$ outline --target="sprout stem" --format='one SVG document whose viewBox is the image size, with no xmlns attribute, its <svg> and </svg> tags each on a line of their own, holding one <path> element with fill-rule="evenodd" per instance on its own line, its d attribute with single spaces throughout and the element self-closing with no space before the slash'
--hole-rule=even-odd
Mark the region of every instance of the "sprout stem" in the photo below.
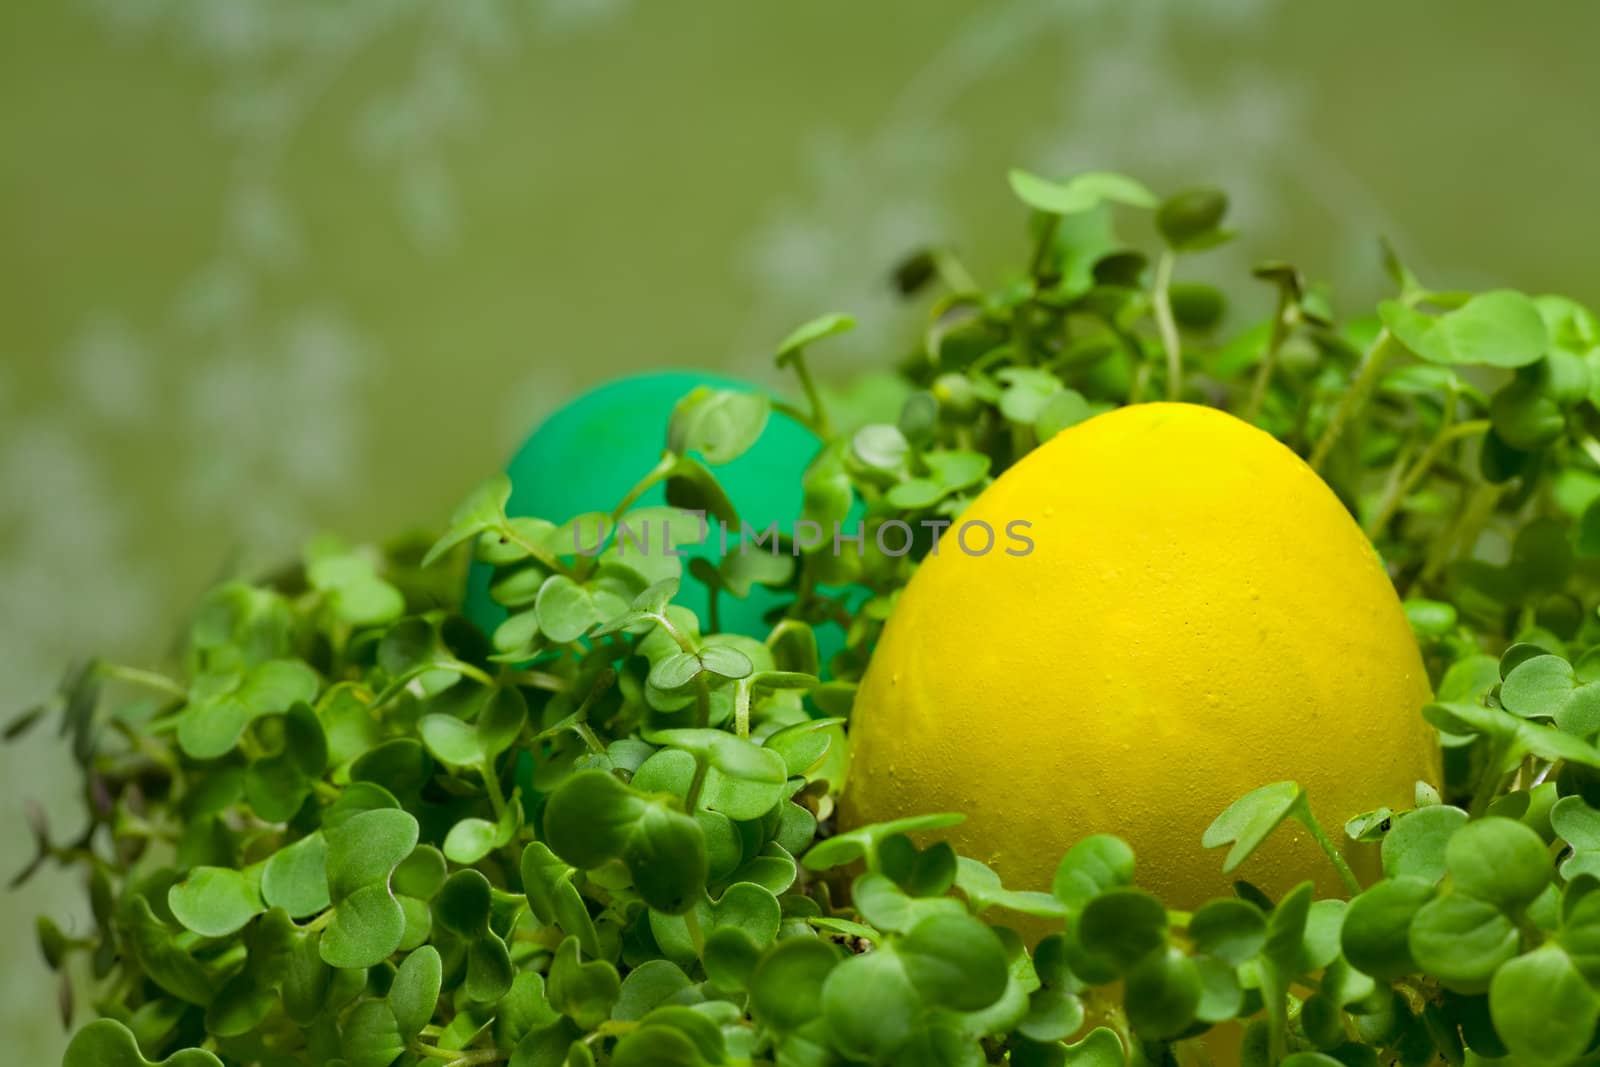
<svg viewBox="0 0 1600 1067">
<path fill-rule="evenodd" d="M 1454 424 L 1453 402 L 1438 432 L 1416 461 L 1399 481 L 1390 486 L 1377 511 L 1365 527 L 1369 539 L 1375 539 L 1384 529 L 1407 498 L 1437 461 L 1449 445 L 1463 438 L 1489 432 L 1491 423 L 1486 419 Z"/>
<path fill-rule="evenodd" d="M 805 361 L 804 352 L 796 349 L 792 354 L 789 362 L 793 367 L 811 408 L 812 416 L 809 421 L 812 429 L 820 438 L 827 439 L 834 436 L 834 431 L 825 409 L 822 399 Z"/>
<path fill-rule="evenodd" d="M 1346 890 L 1352 897 L 1361 893 L 1363 887 L 1337 847 L 1328 836 L 1313 814 L 1303 792 L 1297 802 L 1294 814 L 1307 829 L 1314 840 L 1329 858 Z"/>
<path fill-rule="evenodd" d="M 1293 305 L 1290 290 L 1286 287 L 1281 290 L 1276 314 L 1274 318 L 1267 346 L 1253 382 L 1250 396 L 1244 414 L 1245 421 L 1254 423 L 1258 417 L 1274 372 L 1281 347 L 1288 335 L 1289 314 Z"/>
<path fill-rule="evenodd" d="M 139 668 L 101 661 L 98 665 L 99 672 L 105 677 L 143 686 L 182 700 L 188 700 L 188 690 L 172 679 L 160 673 Z"/>
<path fill-rule="evenodd" d="M 1170 289 L 1176 256 L 1170 249 L 1163 252 L 1158 262 L 1152 298 L 1157 325 L 1166 359 L 1168 375 L 1167 394 L 1168 401 L 1176 402 L 1182 398 L 1182 367 L 1181 344 L 1170 300 Z"/>
<path fill-rule="evenodd" d="M 1050 253 L 1054 246 L 1056 234 L 1058 233 L 1062 216 L 1053 213 L 1048 215 L 1039 236 L 1029 270 L 1030 275 L 1038 279 L 1047 263 Z"/>
<path fill-rule="evenodd" d="M 1350 418 L 1356 413 L 1390 357 L 1400 346 L 1385 327 L 1378 334 L 1364 356 L 1357 375 L 1343 395 L 1328 425 L 1314 447 L 1308 464 L 1315 470 L 1320 471 L 1325 460 L 1339 440 Z"/>
</svg>

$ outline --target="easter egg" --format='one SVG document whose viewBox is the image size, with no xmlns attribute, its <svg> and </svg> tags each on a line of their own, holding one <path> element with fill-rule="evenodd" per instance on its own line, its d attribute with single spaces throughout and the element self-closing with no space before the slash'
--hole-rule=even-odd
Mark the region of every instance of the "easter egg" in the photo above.
<svg viewBox="0 0 1600 1067">
<path fill-rule="evenodd" d="M 1223 875 L 1224 851 L 1202 848 L 1202 833 L 1234 800 L 1257 787 L 1289 779 L 1301 783 L 1317 818 L 1360 874 L 1376 875 L 1377 846 L 1349 842 L 1341 829 L 1348 817 L 1380 807 L 1410 808 L 1417 779 L 1437 779 L 1437 738 L 1418 713 L 1431 694 L 1423 663 L 1394 589 L 1375 551 L 1332 491 L 1300 458 L 1271 436 L 1221 411 L 1182 403 L 1123 407 L 1063 431 L 1006 471 L 971 504 L 902 591 L 861 685 L 853 712 L 851 769 L 841 811 L 846 827 L 928 812 L 960 812 L 968 818 L 946 834 L 958 851 L 993 866 L 1011 888 L 1048 891 L 1060 859 L 1076 841 L 1096 832 L 1119 834 L 1135 849 L 1135 882 L 1180 909 L 1226 894 L 1239 876 L 1277 895 L 1310 878 L 1325 895 L 1343 893 L 1332 864 L 1300 824 L 1287 821 L 1234 875 Z"/>
<path fill-rule="evenodd" d="M 674 406 L 696 387 L 752 391 L 750 384 L 702 372 L 664 371 L 617 379 L 572 399 L 544 420 L 513 456 L 506 469 L 513 488 L 506 512 L 514 516 L 533 516 L 561 524 L 583 513 L 610 512 L 661 459 Z M 802 474 L 820 446 L 809 428 L 775 410 L 758 440 L 743 455 L 712 469 L 743 521 L 759 531 L 776 522 L 780 530 L 791 530 L 802 511 Z M 746 598 L 720 597 L 720 628 L 763 638 L 769 630 L 762 616 L 783 601 L 783 595 L 757 584 Z M 710 595 L 704 584 L 688 575 L 687 564 L 696 557 L 717 561 L 722 541 L 713 524 L 703 543 L 675 545 L 673 550 L 682 553 L 685 572 L 676 602 L 706 619 Z M 508 614 L 490 595 L 491 567 L 475 562 L 469 575 L 464 613 L 486 632 L 492 632 Z M 640 497 L 635 508 L 666 506 L 665 487 L 657 484 Z M 819 634 L 824 654 L 837 645 L 836 635 Z M 729 531 L 729 551 L 738 543 L 737 531 Z M 647 523 L 638 533 L 650 536 Z"/>
</svg>

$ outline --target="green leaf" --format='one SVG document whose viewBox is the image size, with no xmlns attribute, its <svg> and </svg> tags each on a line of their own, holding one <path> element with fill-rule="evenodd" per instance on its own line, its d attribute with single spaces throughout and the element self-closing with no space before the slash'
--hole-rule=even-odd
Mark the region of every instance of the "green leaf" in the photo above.
<svg viewBox="0 0 1600 1067">
<path fill-rule="evenodd" d="M 1491 401 L 1489 414 L 1494 433 L 1501 441 L 1515 449 L 1531 452 L 1542 448 L 1558 440 L 1566 430 L 1566 417 L 1560 405 L 1533 383 L 1515 379 L 1497 391 Z"/>
<path fill-rule="evenodd" d="M 802 859 L 802 865 L 811 870 L 821 871 L 853 862 L 877 850 L 883 841 L 895 835 L 942 829 L 959 824 L 965 820 L 964 814 L 942 813 L 911 817 L 863 826 L 834 836 L 812 847 Z"/>
<path fill-rule="evenodd" d="M 634 824 L 619 857 L 627 868 L 641 897 L 653 908 L 667 914 L 682 914 L 691 908 L 704 890 L 709 867 L 704 835 L 695 819 L 657 804 L 647 805 Z"/>
<path fill-rule="evenodd" d="M 692 983 L 680 967 L 665 959 L 651 959 L 633 968 L 622 982 L 619 997 L 611 1017 L 618 1021 L 639 1021 L 655 1008 L 691 987 Z M 816 945 L 821 943 L 814 940 L 807 942 L 790 942 Z"/>
<path fill-rule="evenodd" d="M 1072 389 L 1063 389 L 1050 396 L 1036 414 L 1033 421 L 1033 429 L 1041 444 L 1066 429 L 1081 423 L 1095 414 L 1095 410 L 1082 394 Z"/>
<path fill-rule="evenodd" d="M 1364 973 L 1385 981 L 1391 981 L 1415 972 L 1417 965 L 1411 954 L 1408 939 L 1410 927 L 1418 911 L 1435 896 L 1434 882 L 1427 879 L 1400 875 L 1377 883 L 1353 899 L 1345 915 L 1341 935 L 1342 949 L 1350 964 Z"/>
<path fill-rule="evenodd" d="M 132 1033 L 121 1023 L 112 1019 L 100 1019 L 86 1025 L 76 1033 L 67 1048 L 62 1061 L 63 1067 L 222 1067 L 221 1061 L 210 1052 L 199 1049 L 184 1049 L 161 1061 L 150 1061 L 143 1057 Z"/>
<path fill-rule="evenodd" d="M 226 937 L 241 929 L 255 916 L 265 911 L 257 885 L 239 871 L 215 867 L 199 867 L 192 870 L 185 879 L 172 887 L 168 894 L 168 904 L 174 916 L 187 928 L 206 937 Z"/>
<path fill-rule="evenodd" d="M 1552 873 L 1550 857 L 1543 839 L 1526 825 L 1510 819 L 1490 817 L 1468 823 L 1449 838 L 1446 853 L 1446 867 L 1456 889 L 1488 902 L 1507 914 L 1517 915 L 1537 898 L 1550 883 Z"/>
<path fill-rule="evenodd" d="M 1436 976 L 1447 988 L 1464 993 L 1484 992 L 1489 988 L 1489 980 L 1498 968 L 1517 954 L 1520 934 L 1513 922 L 1491 904 L 1462 893 L 1453 893 L 1430 900 L 1416 912 L 1409 929 L 1408 948 L 1421 970 Z"/>
<path fill-rule="evenodd" d="M 520 862 L 520 871 L 531 911 L 542 924 L 559 926 L 564 933 L 577 937 L 580 949 L 587 955 L 596 956 L 601 954 L 598 934 L 582 897 L 572 881 L 576 869 L 563 862 L 542 842 L 532 842 L 524 849 Z"/>
<path fill-rule="evenodd" d="M 678 402 L 673 411 L 668 432 L 669 448 L 676 452 L 698 451 L 706 463 L 714 466 L 730 462 L 746 452 L 757 442 L 766 426 L 772 408 L 769 398 L 761 393 L 701 387 L 696 388 Z"/>
<path fill-rule="evenodd" d="M 748 982 L 752 1012 L 766 1025 L 779 1032 L 797 1029 L 814 1019 L 821 1013 L 824 984 L 841 959 L 839 951 L 827 942 L 816 939 L 797 938 L 782 941 L 762 957 Z"/>
<path fill-rule="evenodd" d="M 1085 1013 L 1082 1001 L 1076 996 L 1057 988 L 1043 987 L 1030 994 L 1027 1016 L 1017 1026 L 1017 1033 L 1030 1040 L 1043 1043 L 1059 1041 L 1078 1031 L 1083 1025 Z"/>
<path fill-rule="evenodd" d="M 1308 881 L 1291 890 L 1268 915 L 1266 939 L 1261 956 L 1289 978 L 1310 969 L 1305 960 L 1308 926 L 1312 911 L 1313 884 Z"/>
<path fill-rule="evenodd" d="M 594 868 L 619 855 L 626 846 L 646 803 L 608 772 L 587 770 L 575 773 L 551 794 L 544 812 L 545 840 L 554 854 L 573 866 L 582 869 Z"/>
<path fill-rule="evenodd" d="M 388 1004 L 394 1015 L 402 1038 L 408 1039 L 417 1035 L 432 1018 L 438 1001 L 442 982 L 442 960 L 436 948 L 426 945 L 409 954 L 398 969 L 387 996 Z"/>
<path fill-rule="evenodd" d="M 477 719 L 477 736 L 478 746 L 487 758 L 492 759 L 513 745 L 519 736 L 527 720 L 528 712 L 527 703 L 520 689 L 513 686 L 503 686 L 489 691 Z"/>
<path fill-rule="evenodd" d="M 497 824 L 484 819 L 472 817 L 463 819 L 452 825 L 442 845 L 443 854 L 452 862 L 464 865 L 474 865 L 497 847 L 499 835 Z"/>
<path fill-rule="evenodd" d="M 856 323 L 854 318 L 846 314 L 830 313 L 811 320 L 798 327 L 777 347 L 776 360 L 778 366 L 786 366 L 806 347 L 828 337 L 843 333 L 853 329 Z"/>
<path fill-rule="evenodd" d="M 704 806 L 734 819 L 755 819 L 772 810 L 784 797 L 788 768 L 780 754 L 723 731 L 686 729 L 658 731 L 648 736 L 653 742 L 689 751 L 709 766 L 702 795 Z"/>
<path fill-rule="evenodd" d="M 605 960 L 580 961 L 577 938 L 569 937 L 563 941 L 556 953 L 548 975 L 547 986 L 551 1006 L 585 1030 L 592 1029 L 609 1017 L 620 993 L 620 981 L 616 969 Z"/>
<path fill-rule="evenodd" d="M 1467 813 L 1457 808 L 1437 804 L 1398 817 L 1380 847 L 1384 872 L 1389 877 L 1409 876 L 1423 879 L 1431 884 L 1440 880 L 1446 872 L 1446 854 L 1449 840 L 1468 820 Z"/>
<path fill-rule="evenodd" d="M 549 577 L 540 588 L 535 605 L 540 631 L 552 641 L 560 644 L 576 641 L 602 621 L 603 615 L 590 590 L 564 575 L 557 574 Z"/>
<path fill-rule="evenodd" d="M 869 873 L 856 880 L 852 890 L 853 901 L 863 920 L 877 929 L 897 932 L 907 930 L 922 918 L 933 913 L 966 913 L 959 901 L 943 896 L 916 898 L 909 896 L 889 878 L 883 875 Z"/>
<path fill-rule="evenodd" d="M 761 746 L 777 753 L 784 760 L 786 777 L 803 777 L 818 767 L 836 743 L 842 743 L 841 733 L 837 728 L 846 721 L 835 717 L 797 723 L 777 731 L 765 738 Z"/>
<path fill-rule="evenodd" d="M 474 767 L 483 763 L 485 756 L 478 731 L 470 724 L 450 714 L 434 713 L 423 716 L 418 723 L 418 731 L 429 753 L 444 763 L 459 767 Z"/>
<path fill-rule="evenodd" d="M 1008 175 L 1012 191 L 1027 206 L 1046 213 L 1068 215 L 1091 210 L 1105 203 L 1117 203 L 1152 210 L 1158 203 L 1157 198 L 1138 181 L 1113 172 L 1084 172 L 1064 182 L 1055 182 L 1020 169 L 1012 169 Z"/>
<path fill-rule="evenodd" d="M 327 874 L 335 911 L 319 942 L 321 957 L 330 966 L 353 969 L 374 966 L 400 948 L 407 926 L 405 911 L 389 890 L 389 878 L 395 867 L 409 855 L 417 843 L 418 825 L 413 815 L 397 809 L 381 808 L 356 814 L 327 833 Z"/>
<path fill-rule="evenodd" d="M 869 424 L 856 432 L 851 442 L 852 452 L 856 458 L 869 467 L 883 471 L 897 471 L 902 469 L 910 452 L 910 445 L 898 427 L 890 424 Z"/>
<path fill-rule="evenodd" d="M 895 1054 L 911 1039 L 922 1010 L 922 1000 L 896 951 L 880 949 L 852 957 L 832 968 L 822 985 L 821 998 L 822 1015 L 833 1043 L 842 1053 L 855 1059 L 881 1060 Z M 759 975 L 754 981 L 760 987 Z"/>
<path fill-rule="evenodd" d="M 275 852 L 263 867 L 261 881 L 261 896 L 268 907 L 283 907 L 291 917 L 298 919 L 319 913 L 332 903 L 326 871 L 326 844 L 321 832 L 315 832 Z"/>
<path fill-rule="evenodd" d="M 1096 834 L 1077 842 L 1068 852 L 1059 865 L 1052 884 L 1052 893 L 1070 908 L 1081 908 L 1093 897 L 1106 890 L 1132 884 L 1135 859 L 1132 849 L 1121 839 L 1108 834 Z"/>
<path fill-rule="evenodd" d="M 397 893 L 425 901 L 431 900 L 439 891 L 447 877 L 447 865 L 441 852 L 432 846 L 424 844 L 419 846 L 396 867 L 391 877 L 391 887 Z"/>
<path fill-rule="evenodd" d="M 1560 947 L 1550 944 L 1508 962 L 1495 973 L 1489 992 L 1490 1010 L 1496 1032 L 1513 1055 L 1524 1062 L 1556 1065 L 1575 1062 L 1591 1044 L 1600 1015 L 1600 1000 Z"/>
<path fill-rule="evenodd" d="M 1525 295 L 1506 289 L 1476 294 L 1458 308 L 1434 317 L 1398 301 L 1385 301 L 1379 305 L 1379 315 L 1392 334 L 1418 356 L 1431 362 L 1452 365 L 1484 365 L 1512 368 L 1535 363 L 1549 350 L 1549 336 L 1537 306 Z"/>
<path fill-rule="evenodd" d="M 1194 961 L 1175 948 L 1170 947 L 1163 951 L 1151 954 L 1129 972 L 1125 980 L 1125 1002 L 1129 1020 L 1137 1032 L 1158 1038 L 1172 1037 L 1186 1030 L 1194 1020 L 1202 995 L 1200 976 Z"/>
<path fill-rule="evenodd" d="M 1265 944 L 1267 924 L 1265 916 L 1259 908 L 1247 901 L 1222 897 L 1206 904 L 1194 912 L 1187 929 L 1196 949 L 1236 966 L 1255 956 Z"/>
<path fill-rule="evenodd" d="M 211 977 L 196 959 L 174 940 L 172 933 L 153 913 L 149 902 L 143 895 L 124 899 L 119 908 L 119 924 L 125 932 L 127 947 L 143 971 L 159 986 L 172 995 L 192 1004 L 208 1005 L 215 996 L 216 988 Z"/>
<path fill-rule="evenodd" d="M 1069 912 L 1068 906 L 1053 895 L 1032 891 L 1014 891 L 1005 889 L 998 874 L 985 865 L 966 857 L 957 857 L 956 885 L 967 898 L 972 911 L 979 914 L 994 906 L 1041 918 L 1057 919 L 1065 917 Z"/>
<path fill-rule="evenodd" d="M 1105 1027 L 1098 1027 L 1078 1042 L 1066 1046 L 1063 1067 L 1125 1067 L 1124 1050 L 1120 1039 L 1114 1031 Z"/>
<path fill-rule="evenodd" d="M 1557 801 L 1550 813 L 1551 824 L 1556 833 L 1570 844 L 1579 849 L 1600 849 L 1600 811 L 1590 806 L 1582 796 L 1574 795 L 1563 797 Z"/>
<path fill-rule="evenodd" d="M 196 759 L 213 759 L 226 754 L 235 746 L 246 729 L 260 716 L 285 712 L 296 703 L 314 701 L 320 682 L 315 672 L 299 660 L 272 660 L 254 667 L 242 675 L 203 675 L 191 686 L 189 704 L 178 720 L 177 740 L 185 753 Z"/>
<path fill-rule="evenodd" d="M 406 928 L 406 914 L 385 884 L 363 886 L 335 904 L 332 920 L 322 933 L 320 951 L 322 960 L 335 968 L 362 969 L 379 964 L 400 947 Z"/>
<path fill-rule="evenodd" d="M 509 478 L 504 473 L 495 475 L 474 489 L 451 516 L 447 530 L 429 550 L 423 560 L 423 566 L 429 566 L 452 548 L 488 530 L 498 527 L 506 521 L 505 508 L 510 498 L 512 486 Z"/>
<path fill-rule="evenodd" d="M 1176 250 L 1199 250 L 1219 243 L 1224 237 L 1219 228 L 1229 206 L 1225 193 L 1213 188 L 1198 188 L 1174 194 L 1161 203 L 1156 214 L 1156 226 L 1168 244 Z"/>
<path fill-rule="evenodd" d="M 701 1051 L 689 1036 L 677 1030 L 659 1026 L 649 1026 L 625 1034 L 616 1046 L 610 1061 L 612 1067 L 705 1067 L 710 1062 L 701 1055 Z"/>
<path fill-rule="evenodd" d="M 965 1012 L 978 1011 L 992 1004 L 1005 992 L 1008 976 L 1005 948 L 991 927 L 965 913 L 933 914 L 921 920 L 893 944 L 893 951 L 900 959 L 908 978 L 926 1004 Z"/>
<path fill-rule="evenodd" d="M 496 935 L 486 933 L 468 947 L 468 964 L 463 989 L 468 1000 L 485 1004 L 499 1001 L 512 986 L 516 973 L 505 943 Z"/>
<path fill-rule="evenodd" d="M 1200 955 L 1192 958 L 1201 987 L 1201 998 L 1194 1010 L 1195 1018 L 1201 1022 L 1214 1023 L 1234 1018 L 1239 1014 L 1244 1004 L 1244 991 L 1239 981 L 1236 968 L 1211 955 Z"/>
<path fill-rule="evenodd" d="M 417 821 L 410 813 L 396 809 L 381 808 L 357 814 L 325 834 L 327 847 L 326 868 L 331 894 L 336 902 L 353 890 L 375 884 L 386 885 L 390 874 L 416 847 L 419 830 Z"/>
<path fill-rule="evenodd" d="M 1084 949 L 1107 962 L 1120 972 L 1125 972 L 1166 943 L 1168 919 L 1166 910 L 1158 900 L 1144 891 L 1129 887 L 1120 887 L 1104 891 L 1084 905 L 1078 921 L 1078 937 Z"/>
<path fill-rule="evenodd" d="M 387 1067 L 405 1051 L 405 1039 L 400 1033 L 394 1014 L 383 1000 L 367 1000 L 358 1005 L 344 1022 L 339 1034 L 341 1049 L 347 1067 Z"/>
<path fill-rule="evenodd" d="M 482 873 L 474 869 L 463 869 L 452 874 L 441 888 L 436 904 L 439 921 L 444 928 L 466 940 L 473 940 L 482 936 L 489 928 L 493 898 L 491 885 Z"/>
<path fill-rule="evenodd" d="M 1202 845 L 1209 849 L 1229 844 L 1233 846 L 1224 860 L 1223 873 L 1228 874 L 1237 869 L 1294 810 L 1303 798 L 1303 790 L 1295 782 L 1279 782 L 1255 790 L 1236 801 L 1212 822 L 1202 836 Z"/>
</svg>

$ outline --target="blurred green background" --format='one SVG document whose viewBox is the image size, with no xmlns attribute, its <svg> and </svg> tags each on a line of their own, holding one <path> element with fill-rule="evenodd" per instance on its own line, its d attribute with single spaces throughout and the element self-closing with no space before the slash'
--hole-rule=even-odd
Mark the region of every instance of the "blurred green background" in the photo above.
<svg viewBox="0 0 1600 1067">
<path fill-rule="evenodd" d="M 1244 239 L 1208 264 L 1223 274 L 1267 256 L 1292 259 L 1351 303 L 1379 292 L 1373 238 L 1384 232 L 1434 285 L 1498 283 L 1600 299 L 1599 145 L 1591 135 L 1600 6 L 1567 3 L 1297 4 L 1267 0 L 993 0 L 644 3 L 638 0 L 69 0 L 0 5 L 0 692 L 18 709 L 43 696 L 67 656 L 92 651 L 133 659 L 160 654 L 179 615 L 230 561 L 272 559 L 318 527 L 364 537 L 438 519 L 564 396 L 631 368 L 703 365 L 770 380 L 768 349 L 796 323 L 828 309 L 856 312 L 863 328 L 822 354 L 833 377 L 885 366 L 910 339 L 917 309 L 897 307 L 886 280 L 896 258 L 928 242 L 952 243 L 987 280 L 1018 259 L 1022 215 L 1005 188 L 1004 169 L 1123 168 L 1163 191 L 1202 181 L 1230 189 Z M 0 1014 L 15 1062 L 54 1062 L 63 1041 L 30 918 L 44 908 L 70 926 L 83 907 L 78 887 L 45 877 L 0 899 Z M 0 820 L 0 858 L 19 869 L 31 853 L 21 801 L 38 798 L 64 837 L 77 826 L 68 762 L 44 732 L 0 754 L 11 811 Z"/>
</svg>

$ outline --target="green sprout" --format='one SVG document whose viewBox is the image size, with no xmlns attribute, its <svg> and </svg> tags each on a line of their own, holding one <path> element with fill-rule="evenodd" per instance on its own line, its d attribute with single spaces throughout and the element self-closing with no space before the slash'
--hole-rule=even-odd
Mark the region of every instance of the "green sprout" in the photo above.
<svg viewBox="0 0 1600 1067">
<path fill-rule="evenodd" d="M 942 1067 L 1222 1067 L 1211 1041 L 1231 1030 L 1249 1067 L 1600 1063 L 1600 319 L 1565 297 L 1431 289 L 1384 249 L 1395 293 L 1366 314 L 1339 316 L 1327 291 L 1284 262 L 1263 263 L 1238 287 L 1203 281 L 1206 251 L 1228 241 L 1226 196 L 1206 188 L 1160 198 L 1133 179 L 1100 171 L 1058 181 L 1014 170 L 1010 185 L 1029 214 L 1023 269 L 985 288 L 950 249 L 922 250 L 895 273 L 908 298 L 932 297 L 927 326 L 900 364 L 894 421 L 854 423 L 805 358 L 854 324 L 835 314 L 804 324 L 774 350 L 802 402 L 700 388 L 677 405 L 659 461 L 612 510 L 565 524 L 505 513 L 511 485 L 498 476 L 471 493 L 435 540 L 356 548 L 320 538 L 292 568 L 219 585 L 196 610 L 178 655 L 157 669 L 92 660 L 69 668 L 55 694 L 11 723 L 9 737 L 53 719 L 82 769 L 86 827 L 66 837 L 37 815 L 29 874 L 50 863 L 75 870 L 88 890 L 93 927 L 72 934 L 41 918 L 38 938 L 75 1031 L 65 1067 L 268 1065 Z M 1304 828 L 1326 853 L 1344 894 L 1319 900 L 1312 878 L 1276 900 L 1251 884 L 1185 912 L 1140 889 L 1134 851 L 1098 826 L 1081 826 L 1049 889 L 1016 887 L 939 839 L 953 812 L 838 830 L 853 694 L 897 595 L 946 523 L 1024 454 L 1093 414 L 1156 397 L 1212 404 L 1252 421 L 1304 456 L 1359 518 L 1402 593 L 1438 696 L 1421 714 L 1439 731 L 1445 777 L 1409 810 L 1353 812 L 1344 827 L 1319 826 L 1300 785 L 1265 781 L 1216 818 L 1203 840 L 1230 874 L 1287 822 Z M 623 556 L 584 532 L 611 529 L 662 482 L 673 504 L 738 522 L 714 471 L 758 442 L 775 408 L 818 433 L 800 518 L 825 528 L 863 512 L 863 551 L 838 554 L 783 538 L 781 558 L 708 562 Z M 760 586 L 783 594 L 764 637 L 722 631 L 715 604 Z M 461 617 L 462 574 L 472 558 L 493 567 L 492 595 L 510 616 L 488 635 Z M 1330 835 L 1380 843 L 1382 877 L 1363 884 Z M 892 521 L 916 532 L 908 552 L 888 552 L 873 534 Z M 674 601 L 692 580 L 714 592 L 704 619 Z M 815 627 L 842 625 L 843 648 L 821 663 Z M 1260 296 L 1271 314 L 1239 323 L 1230 309 Z M 1119 236 L 1127 222 L 1161 241 L 1151 253 Z"/>
</svg>

